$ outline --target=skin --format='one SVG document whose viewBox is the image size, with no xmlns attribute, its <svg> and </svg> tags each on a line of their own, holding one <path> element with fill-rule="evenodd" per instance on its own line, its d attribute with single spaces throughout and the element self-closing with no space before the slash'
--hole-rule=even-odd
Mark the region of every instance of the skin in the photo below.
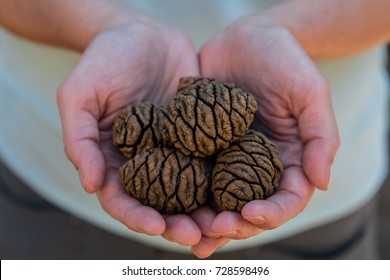
<svg viewBox="0 0 390 280">
<path fill-rule="evenodd" d="M 29 39 L 78 51 L 83 53 L 79 63 L 59 88 L 57 98 L 63 128 L 64 146 L 66 155 L 78 171 L 82 185 L 87 193 L 95 193 L 106 212 L 132 230 L 150 235 L 161 235 L 168 240 L 192 247 L 193 253 L 200 258 L 206 257 L 233 239 L 244 239 L 277 227 L 299 214 L 309 202 L 316 188 L 326 191 L 331 177 L 331 167 L 340 143 L 333 110 L 329 86 L 317 69 L 313 61 L 338 58 L 358 53 L 390 39 L 390 2 L 385 0 L 357 1 L 338 0 L 318 1 L 302 0 L 283 1 L 265 11 L 240 18 L 203 46 L 198 55 L 185 34 L 176 29 L 158 22 L 131 8 L 122 1 L 86 0 L 81 4 L 74 0 L 0 0 L 0 23 L 11 31 Z M 166 104 L 171 97 L 180 76 L 201 74 L 236 84 L 254 93 L 259 103 L 259 125 L 267 131 L 278 147 L 286 170 L 278 192 L 266 201 L 252 201 L 244 207 L 241 214 L 230 212 L 217 213 L 206 206 L 188 216 L 180 215 L 162 216 L 154 210 L 127 196 L 119 184 L 117 169 L 124 161 L 111 144 L 111 126 L 116 113 L 126 104 L 141 100 Z"/>
</svg>

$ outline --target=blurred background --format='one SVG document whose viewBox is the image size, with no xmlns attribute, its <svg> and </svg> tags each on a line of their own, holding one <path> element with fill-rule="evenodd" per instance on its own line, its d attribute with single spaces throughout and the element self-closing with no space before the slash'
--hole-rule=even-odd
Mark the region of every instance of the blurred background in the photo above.
<svg viewBox="0 0 390 280">
<path fill-rule="evenodd" d="M 381 259 L 385 259 L 390 260 L 390 175 L 388 175 L 384 186 L 380 192 L 379 195 L 380 204 L 379 209 L 379 232 L 378 236 L 379 240 L 379 250 L 381 257 Z M 388 58 L 387 69 L 390 76 L 390 44 L 388 47 L 389 60 Z M 389 147 L 390 145 L 390 134 L 389 136 Z"/>
</svg>

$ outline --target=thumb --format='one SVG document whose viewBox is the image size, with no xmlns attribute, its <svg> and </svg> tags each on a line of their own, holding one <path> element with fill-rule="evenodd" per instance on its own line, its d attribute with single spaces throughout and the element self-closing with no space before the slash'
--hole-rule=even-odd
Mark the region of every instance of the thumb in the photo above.
<svg viewBox="0 0 390 280">
<path fill-rule="evenodd" d="M 327 83 L 323 83 L 323 86 L 316 87 L 318 89 L 313 91 L 307 107 L 303 110 L 298 119 L 302 140 L 304 144 L 303 159 L 303 169 L 311 183 L 320 189 L 327 190 L 331 177 L 331 168 L 338 149 L 340 145 L 340 141 L 332 104 L 330 90 Z"/>
<path fill-rule="evenodd" d="M 65 83 L 59 89 L 57 93 L 57 102 L 60 114 L 62 125 L 63 140 L 65 153 L 68 158 L 72 163 L 78 172 L 81 183 L 87 193 L 93 193 L 99 190 L 103 184 L 105 167 L 104 158 L 99 146 L 100 139 L 98 125 L 98 107 L 96 99 L 93 94 L 87 94 L 88 91 L 74 90 Z"/>
</svg>

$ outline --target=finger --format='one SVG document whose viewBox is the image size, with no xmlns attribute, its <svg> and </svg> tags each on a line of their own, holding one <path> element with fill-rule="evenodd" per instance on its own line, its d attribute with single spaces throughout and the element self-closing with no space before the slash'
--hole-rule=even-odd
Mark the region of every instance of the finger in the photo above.
<svg viewBox="0 0 390 280">
<path fill-rule="evenodd" d="M 239 213 L 228 211 L 223 212 L 217 215 L 215 211 L 208 207 L 202 207 L 194 212 L 191 216 L 198 225 L 201 230 L 203 235 L 210 238 L 226 237 L 232 239 L 243 239 L 259 234 L 262 230 L 258 229 L 255 225 L 243 219 Z"/>
<path fill-rule="evenodd" d="M 303 168 L 309 179 L 312 184 L 318 188 L 322 190 L 327 190 L 329 186 L 331 180 L 332 172 L 332 167 L 334 159 L 336 149 L 330 144 L 328 139 L 313 139 L 305 145 L 303 156 Z"/>
<path fill-rule="evenodd" d="M 144 206 L 137 200 L 127 195 L 119 185 L 119 181 L 115 174 L 108 174 L 104 186 L 96 194 L 104 210 L 112 217 L 128 227 L 131 230 L 151 235 L 159 235 L 164 233 L 166 227 L 164 219 L 157 211 L 150 207 Z"/>
<path fill-rule="evenodd" d="M 231 65 L 229 65 L 229 61 L 226 59 L 220 59 L 224 54 L 226 50 L 226 46 L 220 44 L 220 35 L 218 35 L 204 45 L 202 47 L 199 53 L 198 57 L 200 68 L 200 72 L 203 76 L 208 77 L 212 77 L 220 81 L 229 82 L 233 81 L 230 73 Z"/>
<path fill-rule="evenodd" d="M 178 243 L 185 246 L 191 246 L 196 244 L 200 242 L 201 236 L 201 232 L 199 228 L 195 223 L 189 216 L 185 215 L 167 215 L 165 218 L 166 227 L 165 232 L 161 235 L 167 240 Z"/>
<path fill-rule="evenodd" d="M 323 190 L 327 189 L 331 178 L 331 167 L 334 161 L 335 156 L 340 144 L 339 136 L 330 95 L 330 89 L 326 82 L 320 77 L 315 85 L 312 89 L 307 100 L 307 105 L 298 118 L 298 122 L 303 143 L 305 144 L 303 154 L 303 169 L 311 184 Z"/>
<path fill-rule="evenodd" d="M 200 241 L 197 245 L 192 246 L 192 252 L 199 258 L 206 258 L 213 254 L 216 250 L 222 247 L 227 244 L 230 240 L 231 239 L 220 237 L 222 238 L 218 238 L 214 239 L 203 236 L 202 237 Z"/>
<path fill-rule="evenodd" d="M 81 92 L 62 86 L 57 93 L 57 101 L 61 117 L 63 134 L 64 149 L 67 156 L 79 173 L 80 180 L 85 190 L 89 193 L 94 193 L 103 185 L 105 167 L 104 158 L 100 150 L 99 143 L 100 142 L 97 118 L 96 100 Z"/>
<path fill-rule="evenodd" d="M 265 200 L 256 200 L 250 202 L 244 206 L 241 213 L 244 218 L 258 227 L 264 230 L 273 229 L 281 225 L 297 215 L 306 207 L 312 196 L 315 189 L 308 181 L 305 175 L 300 167 L 291 167 L 286 170 L 278 190 L 272 196 Z"/>
<path fill-rule="evenodd" d="M 229 211 L 225 211 L 217 215 L 212 224 L 211 228 L 213 232 L 217 235 L 222 237 L 226 237 L 230 239 L 245 239 L 253 236 L 258 234 L 263 231 L 252 223 L 244 219 L 243 218 L 240 213 Z"/>
<path fill-rule="evenodd" d="M 219 235 L 212 231 L 211 227 L 214 220 L 217 214 L 216 212 L 209 207 L 204 206 L 196 210 L 190 214 L 191 217 L 198 226 L 200 228 L 202 235 L 203 235 L 210 238 L 215 238 L 219 237 Z"/>
</svg>

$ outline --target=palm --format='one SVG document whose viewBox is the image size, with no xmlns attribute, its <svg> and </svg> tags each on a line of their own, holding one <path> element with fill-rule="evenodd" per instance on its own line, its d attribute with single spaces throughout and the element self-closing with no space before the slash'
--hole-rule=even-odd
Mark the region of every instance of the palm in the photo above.
<svg viewBox="0 0 390 280">
<path fill-rule="evenodd" d="M 120 43 L 115 40 L 120 34 L 106 34 L 96 39 L 89 52 L 85 54 L 85 60 L 93 61 L 93 57 L 106 57 L 90 65 L 87 61 L 86 75 L 78 74 L 83 77 L 92 74 L 90 83 L 95 85 L 98 110 L 103 113 L 99 116 L 98 124 L 100 141 L 107 165 L 117 171 L 118 166 L 123 163 L 123 158 L 112 145 L 112 136 L 111 129 L 115 116 L 124 106 L 142 101 L 149 101 L 156 104 L 165 104 L 175 95 L 177 82 L 181 76 L 194 74 L 198 73 L 196 55 L 190 44 L 175 30 L 167 32 L 163 42 L 141 35 L 137 38 L 123 38 Z"/>
</svg>

